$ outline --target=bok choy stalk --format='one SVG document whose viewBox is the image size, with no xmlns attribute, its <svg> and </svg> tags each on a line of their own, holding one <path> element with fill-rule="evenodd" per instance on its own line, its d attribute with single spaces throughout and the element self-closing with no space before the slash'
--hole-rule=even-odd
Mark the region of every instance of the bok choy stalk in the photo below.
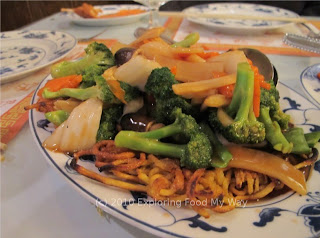
<svg viewBox="0 0 320 238">
<path fill-rule="evenodd" d="M 91 98 L 74 108 L 70 115 L 68 119 L 59 126 L 53 133 L 53 134 L 46 139 L 43 144 L 44 147 L 51 150 L 56 150 L 62 152 L 75 152 L 84 149 L 88 149 L 92 147 L 96 142 L 96 137 L 100 122 L 102 112 L 102 108 L 103 104 L 102 101 L 94 98 Z"/>
</svg>

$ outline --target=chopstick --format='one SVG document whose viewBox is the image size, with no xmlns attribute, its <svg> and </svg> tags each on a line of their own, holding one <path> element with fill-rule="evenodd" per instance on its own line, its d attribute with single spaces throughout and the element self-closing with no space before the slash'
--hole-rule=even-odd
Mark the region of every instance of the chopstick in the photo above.
<svg viewBox="0 0 320 238">
<path fill-rule="evenodd" d="M 160 16 L 169 17 L 186 17 L 207 18 L 228 19 L 250 20 L 256 20 L 277 21 L 290 22 L 299 23 L 303 23 L 308 22 L 308 20 L 303 18 L 297 17 L 298 18 L 284 17 L 263 16 L 249 15 L 228 14 L 224 14 L 204 13 L 189 13 L 185 12 L 165 11 L 160 11 L 159 14 Z"/>
</svg>

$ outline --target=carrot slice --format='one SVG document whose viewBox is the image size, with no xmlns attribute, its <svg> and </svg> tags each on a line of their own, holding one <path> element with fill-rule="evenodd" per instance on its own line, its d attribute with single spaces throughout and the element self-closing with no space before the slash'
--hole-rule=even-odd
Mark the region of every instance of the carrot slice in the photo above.
<svg viewBox="0 0 320 238">
<path fill-rule="evenodd" d="M 232 84 L 228 85 L 221 87 L 218 88 L 218 93 L 223 95 L 227 98 L 232 98 L 235 85 L 236 84 Z"/>
<path fill-rule="evenodd" d="M 174 75 L 176 75 L 177 71 L 177 66 L 174 66 L 170 68 L 171 73 Z"/>
<path fill-rule="evenodd" d="M 256 78 L 255 77 L 254 83 L 254 87 L 253 104 L 253 112 L 254 110 L 255 117 L 259 117 L 260 111 L 260 96 L 261 92 L 260 87 L 260 83 L 258 79 Z"/>
<path fill-rule="evenodd" d="M 219 55 L 220 53 L 212 51 L 210 52 L 205 52 L 197 53 L 197 55 L 206 60 L 206 59 Z"/>
<path fill-rule="evenodd" d="M 122 103 L 127 104 L 126 100 L 125 99 L 125 91 L 121 88 L 120 83 L 118 80 L 107 80 L 107 84 L 109 85 L 112 92 Z"/>
<path fill-rule="evenodd" d="M 271 85 L 267 83 L 264 81 L 260 81 L 259 84 L 260 82 L 260 87 L 261 87 L 265 89 L 270 90 L 271 89 Z"/>
<path fill-rule="evenodd" d="M 40 97 L 42 97 L 42 92 L 43 94 L 44 89 L 48 89 L 53 92 L 59 91 L 60 89 L 65 88 L 77 88 L 81 82 L 82 80 L 82 75 L 71 75 L 63 77 L 60 78 L 56 78 L 48 81 L 43 88 L 40 89 L 37 94 Z"/>
</svg>

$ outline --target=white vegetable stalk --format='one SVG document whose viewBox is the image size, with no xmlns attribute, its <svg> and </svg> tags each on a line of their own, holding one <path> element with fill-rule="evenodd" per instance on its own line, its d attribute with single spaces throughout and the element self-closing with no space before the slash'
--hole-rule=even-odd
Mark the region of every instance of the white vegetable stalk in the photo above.
<svg viewBox="0 0 320 238">
<path fill-rule="evenodd" d="M 99 128 L 103 105 L 102 101 L 97 99 L 91 98 L 82 103 L 73 110 L 70 115 L 68 119 L 57 128 L 50 137 L 49 137 L 44 141 L 43 146 L 48 149 L 63 152 L 75 152 L 84 149 L 88 149 L 92 147 L 96 142 L 96 138 L 97 132 Z"/>
</svg>

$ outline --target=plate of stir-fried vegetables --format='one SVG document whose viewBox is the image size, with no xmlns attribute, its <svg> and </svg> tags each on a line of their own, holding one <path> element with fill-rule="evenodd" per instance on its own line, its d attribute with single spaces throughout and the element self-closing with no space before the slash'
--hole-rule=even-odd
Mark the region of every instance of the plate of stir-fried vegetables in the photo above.
<svg viewBox="0 0 320 238">
<path fill-rule="evenodd" d="M 45 157 L 78 191 L 99 208 L 131 224 L 160 236 L 197 237 L 213 236 L 233 237 L 244 232 L 248 237 L 267 236 L 280 237 L 286 231 L 290 237 L 316 237 L 320 234 L 318 209 L 320 198 L 318 153 L 320 133 L 318 120 L 319 108 L 295 91 L 280 82 L 276 85 L 271 79 L 266 79 L 240 49 L 221 53 L 207 51 L 195 43 L 199 38 L 198 33 L 192 33 L 180 42 L 170 46 L 159 38 L 163 28 L 156 28 L 150 30 L 129 45 L 118 43 L 110 48 L 95 41 L 87 46 L 84 57 L 75 61 L 64 61 L 52 66 L 51 73 L 39 86 L 28 109 L 36 109 L 30 111 L 30 124 L 35 140 Z"/>
</svg>

